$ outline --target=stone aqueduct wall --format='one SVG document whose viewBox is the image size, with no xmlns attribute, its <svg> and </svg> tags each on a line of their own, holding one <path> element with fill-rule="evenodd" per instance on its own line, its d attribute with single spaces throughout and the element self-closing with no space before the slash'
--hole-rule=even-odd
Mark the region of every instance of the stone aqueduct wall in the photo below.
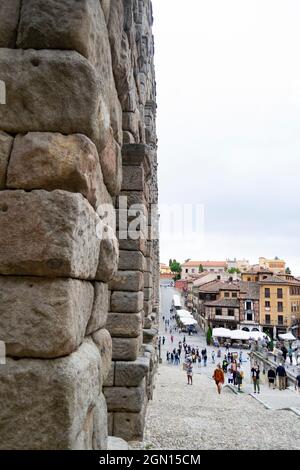
<svg viewBox="0 0 300 470">
<path fill-rule="evenodd" d="M 128 440 L 142 437 L 147 402 L 152 395 L 154 373 L 156 368 L 155 327 L 158 310 L 159 255 L 158 240 L 152 240 L 147 229 L 153 222 L 147 211 L 157 204 L 156 97 L 153 57 L 152 15 L 151 0 L 1 0 L 0 5 L 0 79 L 6 85 L 6 105 L 0 105 L 0 338 L 6 343 L 6 365 L 0 365 L 0 449 L 106 449 L 108 433 Z M 118 224 L 116 230 L 101 207 L 111 203 L 123 217 L 131 205 L 142 203 L 140 233 L 144 236 L 137 239 L 124 238 L 123 227 Z"/>
</svg>

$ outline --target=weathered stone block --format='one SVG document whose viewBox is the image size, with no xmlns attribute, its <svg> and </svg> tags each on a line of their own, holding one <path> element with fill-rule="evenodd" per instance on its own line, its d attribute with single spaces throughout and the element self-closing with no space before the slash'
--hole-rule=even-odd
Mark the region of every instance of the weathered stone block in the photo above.
<svg viewBox="0 0 300 470">
<path fill-rule="evenodd" d="M 137 412 L 141 411 L 144 402 L 145 394 L 145 380 L 143 379 L 142 383 L 137 387 L 104 387 L 104 394 L 106 399 L 108 411 L 111 412 Z"/>
<path fill-rule="evenodd" d="M 137 109 L 133 112 L 123 112 L 123 120 L 122 122 L 124 131 L 128 131 L 133 135 L 136 140 L 139 140 L 139 123 L 141 119 L 138 109 Z"/>
<path fill-rule="evenodd" d="M 129 441 L 139 440 L 143 440 L 143 436 L 144 432 L 145 422 L 146 407 L 145 405 L 139 413 L 120 413 L 118 412 L 114 413 L 114 435 L 121 438 L 126 439 Z"/>
<path fill-rule="evenodd" d="M 0 131 L 0 190 L 5 189 L 6 185 L 6 177 L 9 159 L 10 157 L 11 151 L 13 144 L 13 138 L 9 135 L 5 133 Z M 1 10 L 1 5 L 0 8 Z"/>
<path fill-rule="evenodd" d="M 144 287 L 147 288 L 152 288 L 153 286 L 153 277 L 151 273 L 147 272 L 145 272 L 144 275 Z"/>
<path fill-rule="evenodd" d="M 112 133 L 110 133 L 109 137 L 105 146 L 99 155 L 105 183 L 111 195 L 118 195 L 121 189 L 122 181 L 122 159 L 121 150 L 119 145 L 116 141 Z"/>
<path fill-rule="evenodd" d="M 105 123 L 109 120 L 109 112 L 101 97 L 101 90 L 99 80 L 95 69 L 85 58 L 75 51 L 26 50 L 28 51 L 0 49 L 0 80 L 6 82 L 7 104 L 0 106 L 0 120 L 2 130 L 15 134 L 31 131 L 48 132 L 60 132 L 66 135 L 80 133 L 86 135 L 96 143 L 98 149 L 102 149 L 107 139 L 109 128 Z"/>
<path fill-rule="evenodd" d="M 99 218 L 90 205 L 82 195 L 59 191 L 47 192 L 42 190 L 29 193 L 18 191 L 0 191 L 0 273 L 11 275 L 29 275 L 53 277 L 71 277 L 85 279 L 93 279 L 96 273 L 100 249 L 100 241 L 96 233 L 96 228 Z"/>
<path fill-rule="evenodd" d="M 151 154 L 151 148 L 147 145 L 142 143 L 134 144 L 124 144 L 122 148 L 123 165 L 143 165 L 147 169 L 146 172 L 147 174 L 149 171 L 151 166 L 150 162 Z"/>
<path fill-rule="evenodd" d="M 96 274 L 96 279 L 106 283 L 113 279 L 118 269 L 119 255 L 119 248 L 118 241 L 112 228 L 108 226 L 104 226 L 103 229 L 102 234 L 100 234 L 101 240 L 100 250 L 99 261 Z"/>
<path fill-rule="evenodd" d="M 143 191 L 145 182 L 144 175 L 144 170 L 142 166 L 124 166 L 123 169 L 123 173 L 122 190 L 135 191 Z"/>
<path fill-rule="evenodd" d="M 126 271 L 126 270 L 139 271 L 143 271 L 145 266 L 145 258 L 142 253 L 137 251 L 135 253 L 134 251 L 120 250 L 119 261 L 119 270 Z"/>
<path fill-rule="evenodd" d="M 153 294 L 153 289 L 151 288 L 145 288 L 144 291 L 144 297 L 145 301 L 147 301 L 152 300 Z"/>
<path fill-rule="evenodd" d="M 145 314 L 145 316 L 147 316 L 152 313 L 152 301 L 144 301 L 143 305 L 143 309 Z"/>
<path fill-rule="evenodd" d="M 78 449 L 82 443 L 82 430 L 84 429 L 89 412 L 96 404 L 102 385 L 100 376 L 101 360 L 99 352 L 95 345 L 90 341 L 86 340 L 77 351 L 67 357 L 52 360 L 26 359 L 15 360 L 8 358 L 5 367 L 0 367 L 1 427 L 0 449 L 23 450 L 55 450 Z M 88 427 L 93 434 L 93 425 Z M 90 435 L 89 442 L 93 441 Z"/>
<path fill-rule="evenodd" d="M 115 368 L 115 362 L 111 362 L 111 365 L 107 376 L 105 380 L 104 381 L 103 385 L 107 387 L 111 387 L 114 386 L 114 382 Z"/>
<path fill-rule="evenodd" d="M 143 307 L 143 292 L 122 292 L 114 291 L 111 296 L 111 312 L 135 313 L 141 311 Z"/>
<path fill-rule="evenodd" d="M 100 150 L 104 147 L 108 137 L 110 124 L 113 128 L 115 137 L 121 145 L 122 141 L 122 112 L 115 87 L 110 48 L 105 16 L 98 0 L 66 0 L 62 1 L 52 0 L 26 0 L 22 6 L 18 37 L 18 46 L 23 49 L 39 49 L 70 50 L 77 51 L 89 61 L 95 68 L 101 87 L 101 107 L 104 112 L 100 115 L 99 128 L 101 135 L 101 141 Z"/>
<path fill-rule="evenodd" d="M 138 238 L 137 240 L 127 239 L 129 238 L 124 239 L 120 239 L 119 235 L 117 234 L 119 241 L 119 246 L 120 250 L 131 251 L 140 251 L 144 256 L 146 253 L 146 240 L 142 238 Z"/>
<path fill-rule="evenodd" d="M 106 401 L 102 392 L 96 402 L 93 418 L 93 429 L 92 446 L 93 450 L 107 450 L 108 432 L 108 427 L 107 408 Z"/>
<path fill-rule="evenodd" d="M 0 48 L 14 48 L 16 43 L 17 31 L 19 19 L 20 5 L 20 0 L 5 0 L 0 2 L 0 22 L 1 26 L 0 31 Z"/>
<path fill-rule="evenodd" d="M 131 292 L 129 291 L 135 292 L 142 291 L 144 286 L 144 282 L 143 273 L 139 271 L 118 271 L 114 279 L 110 282 L 109 286 L 112 291 L 126 291 Z"/>
<path fill-rule="evenodd" d="M 87 324 L 91 315 L 94 295 L 92 283 L 70 279 L 50 279 L 26 277 L 0 276 L 0 339 L 6 343 L 6 352 L 8 356 L 23 357 L 53 358 L 67 355 L 73 352 L 83 341 Z"/>
<path fill-rule="evenodd" d="M 150 329 L 144 329 L 143 332 L 143 342 L 147 344 L 149 343 L 152 344 L 156 337 L 158 333 L 158 330 L 154 328 Z"/>
<path fill-rule="evenodd" d="M 103 328 L 92 334 L 92 338 L 98 349 L 100 353 L 102 366 L 101 371 L 102 377 L 104 381 L 107 379 L 110 370 L 112 358 L 112 340 L 110 335 L 107 330 Z"/>
<path fill-rule="evenodd" d="M 63 2 L 52 0 L 26 0 L 22 5 L 18 35 L 18 47 L 25 49 L 41 49 L 74 50 L 88 58 L 94 57 L 95 53 L 96 41 L 102 32 L 98 23 L 101 12 L 99 1 L 95 0 L 64 0 Z"/>
<path fill-rule="evenodd" d="M 13 149 L 9 163 L 7 178 L 7 188 L 31 190 L 36 189 L 44 189 L 48 191 L 59 189 L 82 194 L 86 197 L 93 207 L 97 208 L 101 204 L 112 204 L 112 200 L 104 183 L 97 150 L 94 144 L 85 135 L 77 134 L 66 136 L 56 133 L 28 133 L 24 136 L 19 134 L 15 139 Z"/>
<path fill-rule="evenodd" d="M 112 336 L 117 337 L 131 337 L 135 338 L 139 335 L 142 329 L 142 313 L 132 313 L 128 314 L 124 313 L 115 313 L 111 312 L 108 314 L 106 327 Z"/>
<path fill-rule="evenodd" d="M 136 361 L 130 362 L 115 362 L 115 386 L 123 387 L 137 387 L 149 372 L 150 362 L 149 358 L 145 357 L 137 357 Z"/>
<path fill-rule="evenodd" d="M 97 331 L 105 326 L 107 318 L 109 308 L 108 295 L 108 288 L 107 284 L 102 283 L 98 282 L 94 282 L 94 300 L 91 315 L 87 327 L 86 332 L 86 336 Z"/>
<path fill-rule="evenodd" d="M 134 361 L 137 359 L 142 343 L 142 337 L 141 335 L 137 338 L 119 338 L 121 337 L 112 338 L 112 359 L 116 361 Z"/>
</svg>

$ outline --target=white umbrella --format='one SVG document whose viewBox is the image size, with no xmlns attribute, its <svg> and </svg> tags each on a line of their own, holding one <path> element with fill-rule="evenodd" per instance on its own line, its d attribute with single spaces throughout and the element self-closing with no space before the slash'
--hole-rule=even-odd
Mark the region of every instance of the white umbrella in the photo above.
<svg viewBox="0 0 300 470">
<path fill-rule="evenodd" d="M 237 340 L 249 340 L 250 338 L 250 333 L 246 331 L 242 330 L 233 330 L 235 331 L 231 331 L 231 336 L 230 336 L 232 340 L 236 339 Z"/>
<path fill-rule="evenodd" d="M 283 340 L 290 341 L 295 341 L 296 339 L 293 335 L 293 334 L 289 332 L 290 333 L 283 334 L 279 334 L 279 338 Z"/>
<path fill-rule="evenodd" d="M 260 331 L 253 331 L 251 332 L 250 333 L 250 338 L 256 340 L 254 341 L 258 341 L 259 339 L 263 340 L 265 339 L 269 339 L 268 335 L 267 334 Z"/>
<path fill-rule="evenodd" d="M 231 336 L 231 330 L 224 328 L 214 328 L 212 334 L 213 337 L 230 338 Z"/>
<path fill-rule="evenodd" d="M 197 324 L 197 321 L 193 319 L 182 319 L 181 322 L 185 325 L 193 325 Z"/>
</svg>

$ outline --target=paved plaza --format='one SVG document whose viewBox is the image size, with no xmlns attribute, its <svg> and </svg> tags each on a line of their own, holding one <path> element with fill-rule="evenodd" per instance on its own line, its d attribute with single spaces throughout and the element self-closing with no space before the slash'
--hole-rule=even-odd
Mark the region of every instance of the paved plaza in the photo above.
<svg viewBox="0 0 300 470">
<path fill-rule="evenodd" d="M 186 375 L 181 364 L 177 366 L 166 363 L 166 351 L 178 346 L 178 341 L 183 340 L 184 334 L 174 333 L 174 342 L 172 346 L 169 332 L 165 334 L 165 329 L 161 318 L 160 332 L 161 336 L 165 335 L 166 341 L 161 351 L 162 363 L 159 368 L 153 400 L 148 409 L 144 443 L 138 448 L 163 449 L 300 449 L 300 416 L 296 414 L 300 409 L 300 394 L 293 390 L 270 390 L 262 377 L 261 393 L 254 396 L 250 376 L 250 362 L 247 351 L 243 351 L 244 361 L 242 365 L 245 375 L 242 393 L 236 393 L 226 385 L 223 389 L 222 394 L 218 396 L 212 376 L 215 365 L 212 364 L 211 351 L 216 348 L 207 347 L 204 334 L 200 331 L 194 336 L 185 335 L 187 343 L 200 349 L 207 348 L 208 354 L 208 367 L 194 365 L 193 385 L 187 385 Z M 168 317 L 174 289 L 162 287 L 161 292 L 161 316 Z M 221 348 L 224 357 L 225 348 Z M 286 409 L 291 407 L 295 412 Z"/>
</svg>

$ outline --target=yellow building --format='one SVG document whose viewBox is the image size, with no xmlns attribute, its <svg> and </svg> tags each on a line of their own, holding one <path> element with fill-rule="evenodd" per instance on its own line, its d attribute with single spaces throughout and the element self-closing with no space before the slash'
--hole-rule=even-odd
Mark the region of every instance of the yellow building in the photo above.
<svg viewBox="0 0 300 470">
<path fill-rule="evenodd" d="M 295 337 L 297 337 L 299 333 L 300 315 L 300 281 L 289 275 L 275 275 L 273 276 L 269 276 L 259 281 L 260 289 L 260 324 L 263 328 L 264 331 L 271 333 L 271 335 L 277 336 L 281 333 L 285 333 L 291 329 Z"/>
<path fill-rule="evenodd" d="M 263 257 L 259 257 L 259 264 L 260 268 L 266 269 L 271 271 L 275 274 L 282 272 L 285 272 L 286 266 L 286 262 L 277 258 L 273 259 L 267 259 Z"/>
<path fill-rule="evenodd" d="M 172 272 L 169 266 L 165 264 L 160 264 L 160 274 L 164 274 L 162 275 L 169 274 L 167 275 L 172 274 Z"/>
<path fill-rule="evenodd" d="M 273 272 L 267 269 L 257 267 L 248 270 L 245 272 L 241 273 L 241 280 L 244 282 L 257 282 L 261 281 L 274 274 Z"/>
</svg>

